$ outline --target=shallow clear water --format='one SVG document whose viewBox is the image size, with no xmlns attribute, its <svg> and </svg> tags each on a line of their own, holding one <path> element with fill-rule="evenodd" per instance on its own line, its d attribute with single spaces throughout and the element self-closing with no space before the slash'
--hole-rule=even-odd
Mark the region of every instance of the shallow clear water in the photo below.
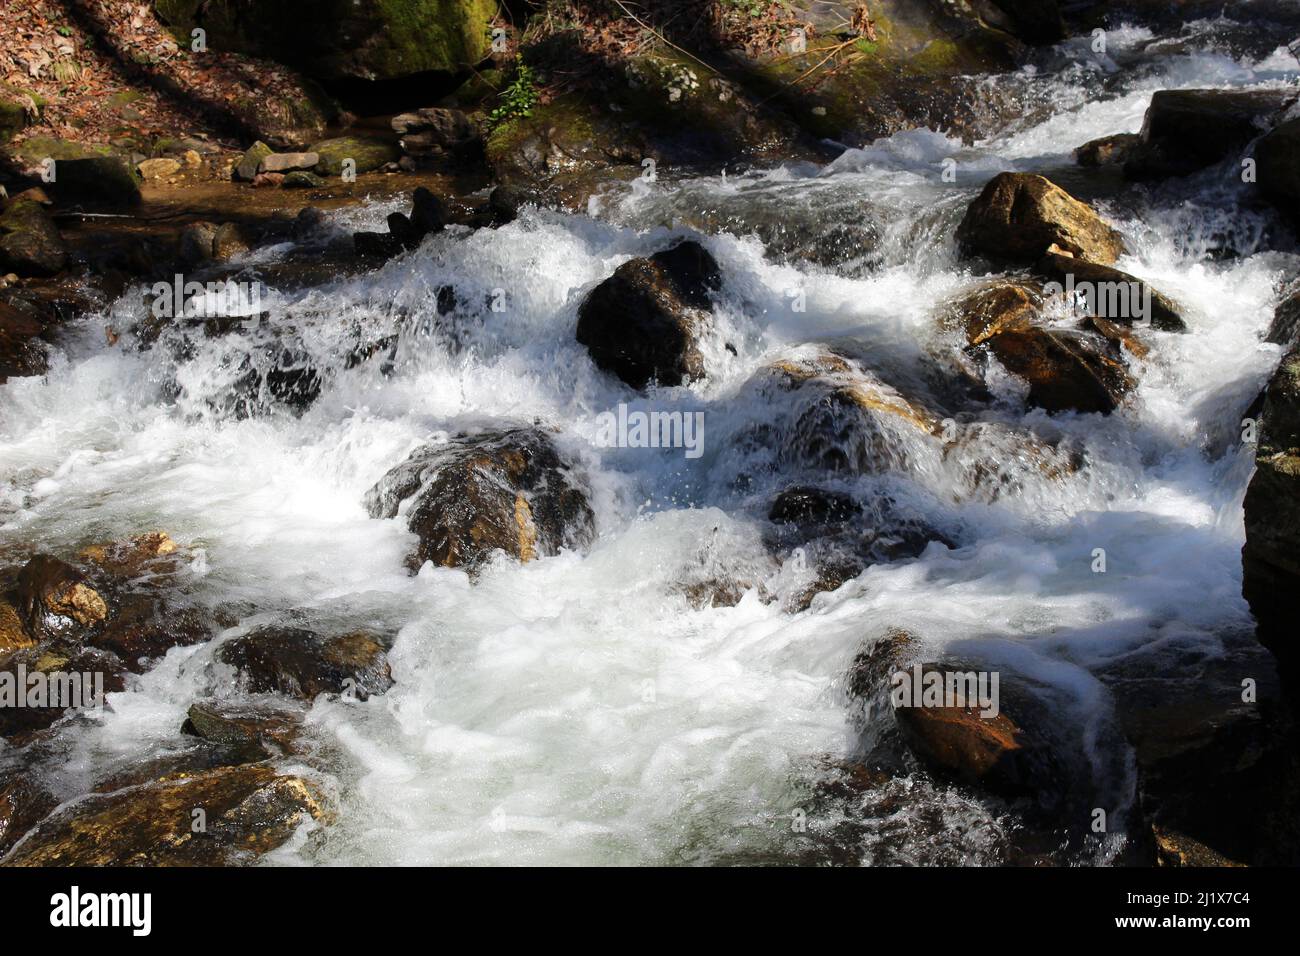
<svg viewBox="0 0 1300 956">
<path fill-rule="evenodd" d="M 1014 380 L 1000 381 L 984 452 L 1006 456 L 1012 436 L 1033 431 L 1084 449 L 1086 467 L 1059 480 L 1019 465 L 1020 491 L 990 501 L 916 437 L 911 472 L 837 479 L 863 500 L 884 494 L 955 540 L 911 560 L 875 566 L 799 615 L 751 590 L 735 608 L 693 609 L 681 584 L 730 574 L 787 597 L 807 581 L 795 558 L 780 567 L 762 544 L 771 495 L 807 473 L 757 470 L 739 438 L 785 409 L 745 384 L 758 368 L 813 341 L 850 341 L 886 382 L 912 379 L 931 348 L 953 351 L 935 316 L 941 302 L 974 282 L 950 238 L 969 199 L 999 170 L 1064 170 L 1077 144 L 1137 128 L 1156 88 L 1295 84 L 1300 65 L 1284 48 L 1247 54 L 1230 48 L 1231 23 L 1191 26 L 1182 45 L 1162 46 L 1145 30 L 1113 31 L 1105 59 L 1078 38 L 1017 76 L 994 79 L 1035 105 L 1015 127 L 970 148 L 931 131 L 906 132 L 818 167 L 797 166 L 743 176 L 638 183 L 595 202 L 590 217 L 535 210 L 501 230 L 449 231 L 373 273 L 307 291 L 263 297 L 272 319 L 256 332 L 191 341 L 192 354 L 105 345 L 103 325 L 125 328 L 145 314 L 139 290 L 80 324 L 46 378 L 10 381 L 0 402 L 0 545 L 34 542 L 50 552 L 163 527 L 194 556 L 184 581 L 193 601 L 251 609 L 223 638 L 291 611 L 322 629 L 366 626 L 391 635 L 394 689 L 365 703 L 319 700 L 308 719 L 340 811 L 334 824 L 271 855 L 274 863 L 603 863 L 828 860 L 818 839 L 865 863 L 990 862 L 1014 819 L 918 774 L 893 782 L 899 807 L 855 816 L 853 804 L 819 805 L 811 784 L 857 746 L 843 684 L 854 656 L 892 626 L 910 629 L 931 651 L 970 646 L 1056 688 L 1063 716 L 1087 731 L 1106 721 L 1108 694 L 1089 670 L 1129 654 L 1188 647 L 1213 656 L 1251 621 L 1240 591 L 1241 501 L 1252 466 L 1238 424 L 1278 358 L 1262 340 L 1284 280 L 1300 271 L 1298 256 L 1261 251 L 1263 230 L 1281 228 L 1219 169 L 1172 188 L 1096 205 L 1134 240 L 1120 267 L 1150 281 L 1184 305 L 1190 334 L 1149 333 L 1153 347 L 1131 405 L 1110 417 L 1021 414 Z M 589 551 L 519 565 L 501 559 L 472 583 L 460 570 L 403 567 L 413 538 L 399 522 L 369 519 L 364 492 L 415 447 L 461 429 L 503 420 L 550 423 L 589 472 L 599 537 Z M 622 261 L 701 234 L 725 276 L 706 350 L 707 381 L 638 397 L 594 368 L 573 335 L 579 302 Z M 216 643 L 174 651 L 69 743 L 68 779 L 169 745 L 195 697 L 224 692 L 207 668 Z M 282 409 L 244 419 L 220 408 L 242 360 L 269 338 L 294 342 L 326 376 L 320 399 L 299 418 Z M 619 405 L 704 411 L 704 456 L 691 461 L 679 450 L 596 448 L 597 415 Z M 847 225 L 862 252 L 822 266 L 766 246 L 752 224 L 805 228 L 804 239 Z M 392 375 L 374 360 L 346 369 L 342 355 L 356 336 L 372 341 L 401 332 Z M 331 229 L 376 226 L 395 205 L 336 213 Z M 436 289 L 454 284 L 461 306 L 439 318 Z M 1107 550 L 1107 574 L 1092 573 L 1092 552 Z M 940 179 L 947 158 L 956 159 L 956 184 Z M 790 825 L 803 812 L 813 839 Z M 1215 261 L 1225 240 L 1239 255 Z"/>
</svg>

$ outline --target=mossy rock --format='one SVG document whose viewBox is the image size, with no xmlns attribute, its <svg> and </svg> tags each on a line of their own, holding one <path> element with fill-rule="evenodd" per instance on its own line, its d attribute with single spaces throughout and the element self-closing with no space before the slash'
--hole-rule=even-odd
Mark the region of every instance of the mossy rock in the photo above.
<svg viewBox="0 0 1300 956">
<path fill-rule="evenodd" d="M 61 161 L 114 155 L 113 150 L 108 146 L 80 143 L 52 137 L 39 136 L 29 138 L 13 146 L 9 151 L 11 155 L 21 162 L 28 165 L 37 165 L 47 158 Z"/>
<path fill-rule="evenodd" d="M 127 106 L 140 100 L 145 96 L 142 92 L 134 90 L 123 90 L 109 96 L 107 102 L 111 107 L 116 108 Z"/>
<path fill-rule="evenodd" d="M 233 170 L 233 178 L 238 181 L 250 182 L 256 177 L 262 160 L 273 153 L 272 149 L 260 140 L 250 146 Z"/>
<path fill-rule="evenodd" d="M 33 106 L 37 117 L 43 112 L 45 100 L 37 94 L 5 84 L 0 83 L 0 143 L 7 142 L 28 125 Z"/>
<path fill-rule="evenodd" d="M 321 177 L 310 171 L 298 170 L 287 173 L 281 184 L 282 188 L 319 188 L 326 185 L 326 181 Z"/>
<path fill-rule="evenodd" d="M 329 139 L 312 144 L 308 149 L 321 157 L 315 171 L 318 175 L 333 176 L 342 175 L 344 161 L 351 159 L 355 164 L 355 172 L 359 174 L 373 171 L 400 158 L 400 152 L 394 144 L 381 140 L 349 136 Z"/>
<path fill-rule="evenodd" d="M 383 80 L 433 71 L 457 74 L 484 60 L 490 52 L 489 21 L 497 14 L 497 0 L 323 0 L 312 5 L 310 17 L 303 17 L 301 4 L 287 1 L 228 0 L 215 4 L 192 0 L 156 0 L 154 6 L 180 42 L 188 45 L 193 27 L 206 29 L 209 48 L 259 56 L 298 66 L 310 75 L 326 80 L 347 79 Z"/>
</svg>

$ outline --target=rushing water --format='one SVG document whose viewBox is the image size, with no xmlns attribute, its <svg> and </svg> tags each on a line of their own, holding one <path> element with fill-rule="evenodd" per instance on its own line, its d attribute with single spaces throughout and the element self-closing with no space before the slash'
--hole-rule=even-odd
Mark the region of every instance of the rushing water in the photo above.
<svg viewBox="0 0 1300 956">
<path fill-rule="evenodd" d="M 759 422 L 780 419 L 780 399 L 745 384 L 759 367 L 813 342 L 846 342 L 888 381 L 913 379 L 929 355 L 957 349 L 935 321 L 938 305 L 974 281 L 951 239 L 962 210 L 992 174 L 1008 169 L 1042 172 L 1073 188 L 1072 148 L 1100 135 L 1137 130 L 1154 89 L 1294 85 L 1300 65 L 1286 47 L 1219 20 L 1159 40 L 1143 29 L 1112 31 L 1103 57 L 1082 37 L 1045 54 L 1034 68 L 986 82 L 1021 101 L 1020 119 L 993 138 L 969 147 L 924 129 L 848 151 L 827 166 L 637 184 L 599 198 L 586 216 L 534 210 L 501 230 L 450 230 L 371 273 L 262 299 L 272 318 L 258 330 L 141 350 L 104 344 L 105 315 L 80 322 L 46 377 L 10 381 L 0 403 L 0 543 L 55 551 L 163 527 L 193 555 L 183 581 L 191 601 L 243 609 L 240 623 L 210 644 L 176 650 L 112 703 L 101 724 L 75 729 L 60 765 L 63 786 L 172 745 L 191 701 L 218 692 L 209 664 L 218 641 L 289 613 L 321 630 L 363 626 L 392 635 L 393 690 L 363 703 L 320 699 L 307 717 L 318 770 L 340 809 L 335 823 L 272 854 L 275 863 L 593 863 L 826 860 L 830 852 L 869 862 L 992 862 L 1015 820 L 968 795 L 912 773 L 888 785 L 889 806 L 816 805 L 809 783 L 858 746 L 844 685 L 854 656 L 892 626 L 910 629 L 934 655 L 959 644 L 1052 686 L 1062 714 L 1093 747 L 1110 706 L 1093 670 L 1122 657 L 1184 649 L 1212 656 L 1252 625 L 1240 592 L 1241 502 L 1252 464 L 1237 425 L 1278 357 L 1261 338 L 1297 256 L 1267 251 L 1292 241 L 1224 170 L 1096 203 L 1133 241 L 1120 264 L 1184 305 L 1190 334 L 1156 334 L 1131 405 L 1109 417 L 1022 413 L 1014 380 L 996 381 L 985 452 L 1008 455 L 1007 435 L 1028 429 L 1085 451 L 1085 467 L 1060 479 L 1007 459 L 1020 488 L 997 498 L 965 493 L 962 476 L 911 438 L 916 468 L 834 481 L 865 502 L 883 497 L 948 536 L 917 559 L 877 565 L 797 615 L 763 595 L 791 596 L 807 579 L 796 558 L 779 565 L 763 545 L 766 505 L 777 490 L 808 475 L 793 466 L 764 470 L 742 439 Z M 561 444 L 588 469 L 599 537 L 587 553 L 491 565 L 473 582 L 459 570 L 403 567 L 413 538 L 400 522 L 368 518 L 364 493 L 416 446 L 471 426 L 537 420 L 559 427 Z M 707 381 L 638 397 L 595 368 L 573 336 L 578 303 L 621 262 L 699 236 L 720 263 L 725 280 L 706 347 Z M 227 399 L 246 362 L 267 363 L 266 336 L 290 343 L 324 375 L 320 398 L 300 417 L 283 408 L 237 415 Z M 704 451 L 596 448 L 599 414 L 619 405 L 704 411 Z M 734 607 L 693 609 L 681 585 L 726 575 L 760 583 Z M 334 213 L 326 232 L 380 226 L 393 204 Z M 395 357 L 347 365 L 348 349 L 400 332 Z M 107 322 L 122 330 L 145 315 L 138 289 L 112 306 Z M 459 307 L 439 317 L 436 290 L 454 285 Z M 1107 549 L 1108 573 L 1091 571 L 1096 547 Z M 790 826 L 802 807 L 814 840 Z M 957 160 L 955 185 L 939 176 L 947 158 Z M 288 251 L 258 251 L 253 267 Z"/>
</svg>

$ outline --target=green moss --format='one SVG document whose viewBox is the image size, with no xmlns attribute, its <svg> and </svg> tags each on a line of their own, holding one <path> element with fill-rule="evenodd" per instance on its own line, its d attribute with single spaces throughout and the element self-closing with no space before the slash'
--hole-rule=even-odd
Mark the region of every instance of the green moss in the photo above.
<svg viewBox="0 0 1300 956">
<path fill-rule="evenodd" d="M 6 142 L 27 126 L 30 119 L 28 115 L 26 100 L 29 96 L 39 115 L 44 110 L 45 100 L 37 94 L 4 84 L 0 84 L 0 143 Z"/>
<path fill-rule="evenodd" d="M 32 137 L 13 147 L 10 153 L 24 163 L 35 165 L 48 158 L 60 161 L 113 155 L 113 150 L 107 146 L 80 144 L 54 137 Z"/>
<path fill-rule="evenodd" d="M 355 172 L 360 173 L 370 172 L 398 159 L 400 153 L 393 144 L 385 141 L 355 137 L 340 137 L 313 143 L 308 149 L 319 154 L 320 160 L 314 171 L 321 175 L 335 176 L 341 174 L 344 160 L 351 159 L 355 162 Z"/>
<path fill-rule="evenodd" d="M 943 71 L 956 71 L 963 58 L 957 45 L 954 41 L 943 38 L 937 38 L 930 41 L 914 59 L 915 68 L 918 72 L 931 74 Z"/>
<path fill-rule="evenodd" d="M 395 77 L 423 71 L 459 72 L 483 60 L 490 51 L 490 37 L 487 25 L 498 9 L 495 0 L 375 0 L 377 16 L 384 24 L 382 43 L 371 44 L 366 55 L 366 65 L 377 77 Z"/>
<path fill-rule="evenodd" d="M 138 101 L 143 98 L 144 94 L 142 92 L 133 90 L 125 90 L 112 94 L 108 99 L 108 104 L 115 108 L 125 106 Z"/>
</svg>

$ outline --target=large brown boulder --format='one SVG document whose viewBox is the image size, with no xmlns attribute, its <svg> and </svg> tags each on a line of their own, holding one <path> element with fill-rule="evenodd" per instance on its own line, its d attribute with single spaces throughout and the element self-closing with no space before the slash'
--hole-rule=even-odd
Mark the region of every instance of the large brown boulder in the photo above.
<svg viewBox="0 0 1300 956">
<path fill-rule="evenodd" d="M 13 866 L 206 866 L 247 864 L 286 842 L 304 820 L 324 818 L 323 800 L 314 784 L 300 777 L 282 774 L 263 763 L 229 767 L 86 798 L 64 808 L 41 822 L 1 862 Z"/>
<path fill-rule="evenodd" d="M 580 308 L 576 335 L 577 341 L 586 346 L 596 366 L 613 373 L 634 388 L 641 389 L 651 382 L 672 386 L 704 376 L 703 360 L 697 340 L 708 319 L 711 296 L 722 284 L 718 267 L 710 254 L 697 243 L 688 240 L 668 250 L 622 264 L 612 276 L 594 288 Z"/>
<path fill-rule="evenodd" d="M 1111 265 L 1124 251 L 1124 241 L 1120 233 L 1102 221 L 1094 210 L 1042 176 L 1019 173 L 1002 173 L 989 182 L 979 196 L 971 204 L 957 231 L 958 241 L 967 253 L 1002 262 L 1034 263 L 1055 248 L 1081 259 Z"/>
<path fill-rule="evenodd" d="M 1154 94 L 1144 120 L 1140 143 L 1125 164 L 1125 175 L 1140 180 L 1186 175 L 1242 153 L 1247 145 L 1279 119 L 1287 104 L 1295 99 L 1295 93 L 1282 90 L 1162 90 Z"/>
<path fill-rule="evenodd" d="M 382 646 L 370 635 L 357 632 L 328 638 L 302 628 L 267 626 L 222 644 L 216 654 L 217 661 L 236 669 L 241 687 L 253 693 L 277 693 L 309 701 L 323 693 L 352 695 L 359 699 L 385 692 L 393 684 L 390 668 Z"/>
<path fill-rule="evenodd" d="M 431 560 L 435 565 L 475 570 L 498 551 L 524 562 L 588 544 L 594 532 L 594 516 L 580 482 L 547 433 L 534 427 L 456 439 L 446 445 L 421 448 L 383 477 L 367 495 L 366 504 L 372 517 L 391 518 L 409 501 L 405 513 L 408 528 L 418 536 L 419 542 L 408 563 L 414 570 Z"/>
<path fill-rule="evenodd" d="M 1255 156 L 1257 163 L 1257 182 L 1261 190 L 1284 211 L 1300 223 L 1300 117 L 1282 124 L 1261 139 L 1256 147 Z"/>
</svg>

